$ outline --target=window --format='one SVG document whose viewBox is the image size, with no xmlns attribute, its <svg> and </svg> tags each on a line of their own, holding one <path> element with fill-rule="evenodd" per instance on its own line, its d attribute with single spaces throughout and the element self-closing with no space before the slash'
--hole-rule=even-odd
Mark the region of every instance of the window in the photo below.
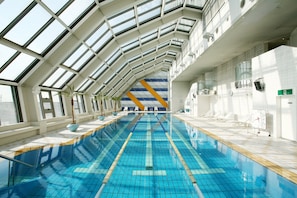
<svg viewBox="0 0 297 198">
<path fill-rule="evenodd" d="M 20 109 L 19 101 L 18 98 L 17 87 L 13 86 L 4 85 L 0 85 L 0 113 L 1 111 L 0 118 L 0 126 L 3 126 L 18 123 L 23 121 Z"/>
<path fill-rule="evenodd" d="M 252 75 L 252 69 L 250 61 L 243 61 L 238 64 L 235 69 L 235 87 L 237 88 L 252 87 L 252 79 L 251 81 Z"/>
<path fill-rule="evenodd" d="M 92 104 L 93 110 L 94 112 L 99 111 L 99 107 L 98 102 L 94 96 L 92 99 Z"/>
<path fill-rule="evenodd" d="M 57 92 L 53 91 L 42 90 L 39 95 L 40 109 L 41 114 L 43 119 L 47 119 L 55 117 L 60 117 L 65 115 L 64 112 L 61 95 Z"/>
<path fill-rule="evenodd" d="M 76 95 L 75 95 L 73 99 L 74 99 L 74 110 L 76 114 L 85 113 L 86 111 L 85 106 L 84 99 L 83 95 L 78 95 L 80 94 Z"/>
</svg>

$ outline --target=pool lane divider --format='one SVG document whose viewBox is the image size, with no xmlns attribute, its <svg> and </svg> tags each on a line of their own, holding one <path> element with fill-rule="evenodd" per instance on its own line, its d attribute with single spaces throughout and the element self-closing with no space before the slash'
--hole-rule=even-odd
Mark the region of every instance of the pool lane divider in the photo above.
<svg viewBox="0 0 297 198">
<path fill-rule="evenodd" d="M 86 168 L 76 168 L 74 171 L 74 172 L 87 173 L 103 174 L 106 173 L 106 170 L 98 169 L 100 167 L 101 163 L 108 153 L 117 140 L 118 140 L 125 130 L 128 125 L 127 123 L 123 128 L 121 128 L 118 132 L 109 142 L 104 148 L 100 154 L 94 161 L 90 167 Z"/>
<path fill-rule="evenodd" d="M 167 131 L 166 133 L 165 133 L 170 143 L 179 159 L 183 166 L 191 181 L 199 197 L 200 198 L 204 198 L 204 197 L 201 190 L 200 189 L 198 185 L 196 180 L 193 175 L 192 172 L 185 161 L 178 149 L 172 139 L 169 135 Z"/>
<path fill-rule="evenodd" d="M 127 138 L 121 148 L 115 159 L 109 169 L 103 180 L 102 184 L 99 190 L 96 194 L 95 198 L 99 198 L 105 186 L 108 182 L 118 162 L 121 157 L 121 156 L 123 153 L 130 139 L 133 134 L 131 131 L 129 135 Z"/>
</svg>

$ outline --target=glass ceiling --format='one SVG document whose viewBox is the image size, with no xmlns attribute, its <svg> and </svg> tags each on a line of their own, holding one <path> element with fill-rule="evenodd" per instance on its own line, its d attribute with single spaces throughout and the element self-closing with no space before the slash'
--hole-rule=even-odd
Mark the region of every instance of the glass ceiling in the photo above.
<svg viewBox="0 0 297 198">
<path fill-rule="evenodd" d="M 148 0 L 141 3 L 135 3 L 124 9 L 116 8 L 116 13 L 98 20 L 99 24 L 93 27 L 89 34 L 83 34 L 84 38 L 79 38 L 80 42 L 75 49 L 64 53 L 65 57 L 49 72 L 42 76 L 39 86 L 57 89 L 61 89 L 74 78 L 80 75 L 86 78 L 75 88 L 81 92 L 85 92 L 97 81 L 104 76 L 104 84 L 95 91 L 100 91 L 109 83 L 115 82 L 113 88 L 119 88 L 117 85 L 134 75 L 153 66 L 162 68 L 162 64 L 173 63 L 185 40 L 175 37 L 175 33 L 189 35 L 200 17 L 177 16 L 171 20 L 161 20 L 165 17 L 172 15 L 176 12 L 186 9 L 200 13 L 206 0 Z M 109 1 L 79 0 L 61 0 L 57 1 L 47 0 L 21 0 L 5 0 L 0 3 L 0 54 L 0 80 L 18 83 L 27 78 L 31 70 L 35 70 L 48 60 L 55 49 L 63 44 L 63 40 L 73 34 L 94 11 L 104 13 L 104 6 L 109 4 Z M 132 38 L 127 36 L 138 31 L 138 36 Z M 96 60 L 100 60 L 97 66 L 89 67 Z M 112 48 L 105 47 L 109 45 L 116 46 Z M 105 74 L 112 69 L 113 73 Z"/>
</svg>

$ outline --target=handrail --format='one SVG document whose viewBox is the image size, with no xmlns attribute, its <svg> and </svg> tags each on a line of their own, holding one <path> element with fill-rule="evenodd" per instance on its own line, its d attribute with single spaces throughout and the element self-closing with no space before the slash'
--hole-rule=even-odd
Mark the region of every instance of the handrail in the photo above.
<svg viewBox="0 0 297 198">
<path fill-rule="evenodd" d="M 36 167 L 32 165 L 22 161 L 12 158 L 9 157 L 4 155 L 0 154 L 0 158 L 3 158 L 8 160 L 11 161 L 22 164 L 23 165 L 33 168 L 34 168 Z"/>
</svg>

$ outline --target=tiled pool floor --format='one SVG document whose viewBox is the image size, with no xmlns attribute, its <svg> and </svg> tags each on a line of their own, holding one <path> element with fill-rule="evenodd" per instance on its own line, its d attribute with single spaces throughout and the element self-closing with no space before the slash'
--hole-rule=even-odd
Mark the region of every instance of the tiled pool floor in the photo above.
<svg viewBox="0 0 297 198">
<path fill-rule="evenodd" d="M 294 142 L 282 139 L 276 139 L 272 137 L 268 137 L 267 134 L 259 134 L 255 133 L 252 128 L 244 127 L 232 122 L 226 122 L 213 119 L 199 118 L 184 114 L 175 114 L 175 116 L 185 121 L 194 127 L 198 127 L 205 133 L 213 138 L 223 142 L 233 149 L 241 153 L 263 165 L 273 170 L 279 174 L 287 178 L 297 184 L 297 142 Z M 120 116 L 124 115 L 122 112 L 118 117 L 110 116 L 103 121 L 97 120 L 81 123 L 77 133 L 70 132 L 66 129 L 55 131 L 29 138 L 9 144 L 0 146 L 0 153 L 4 155 L 12 157 L 16 154 L 31 150 L 37 147 L 41 147 L 49 145 L 62 144 L 68 144 L 84 135 L 100 128 L 116 119 Z"/>
</svg>

